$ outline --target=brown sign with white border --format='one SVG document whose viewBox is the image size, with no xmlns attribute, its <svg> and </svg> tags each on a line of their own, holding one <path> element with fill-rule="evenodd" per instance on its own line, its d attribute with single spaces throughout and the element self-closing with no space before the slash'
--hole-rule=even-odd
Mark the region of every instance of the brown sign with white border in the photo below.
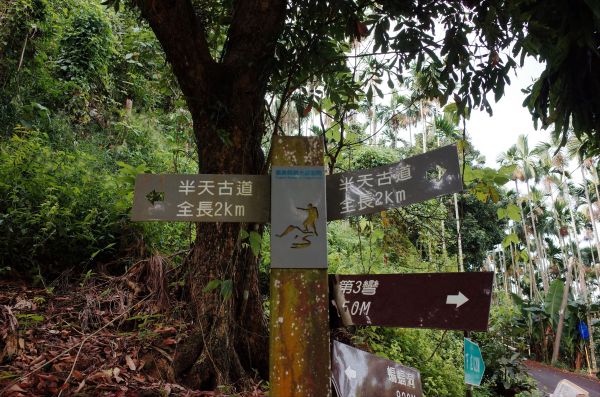
<svg viewBox="0 0 600 397">
<path fill-rule="evenodd" d="M 493 272 L 470 272 L 468 273 L 429 273 L 362 275 L 330 275 L 330 290 L 332 303 L 337 308 L 330 311 L 334 325 L 364 325 L 454 330 L 487 331 L 492 292 Z"/>
</svg>

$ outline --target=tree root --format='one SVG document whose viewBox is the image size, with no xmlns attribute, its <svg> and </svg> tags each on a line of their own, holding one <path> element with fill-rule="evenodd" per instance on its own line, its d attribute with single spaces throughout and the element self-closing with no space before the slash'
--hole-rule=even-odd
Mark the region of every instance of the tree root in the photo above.
<svg viewBox="0 0 600 397">
<path fill-rule="evenodd" d="M 208 335 L 203 333 L 200 326 L 183 342 L 179 346 L 173 364 L 177 379 L 181 384 L 191 388 L 203 390 L 215 390 L 220 386 L 230 387 L 236 389 L 244 390 L 254 384 L 252 375 L 245 370 L 239 355 L 235 348 L 233 333 L 227 331 L 231 327 L 219 320 L 220 324 L 214 324 Z"/>
</svg>

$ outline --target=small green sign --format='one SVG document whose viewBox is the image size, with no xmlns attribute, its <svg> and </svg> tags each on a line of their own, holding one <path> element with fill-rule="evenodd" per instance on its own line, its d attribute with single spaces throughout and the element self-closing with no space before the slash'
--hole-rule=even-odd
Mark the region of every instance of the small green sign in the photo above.
<svg viewBox="0 0 600 397">
<path fill-rule="evenodd" d="M 467 338 L 464 338 L 464 365 L 465 383 L 476 386 L 480 385 L 485 370 L 485 366 L 479 346 Z"/>
</svg>

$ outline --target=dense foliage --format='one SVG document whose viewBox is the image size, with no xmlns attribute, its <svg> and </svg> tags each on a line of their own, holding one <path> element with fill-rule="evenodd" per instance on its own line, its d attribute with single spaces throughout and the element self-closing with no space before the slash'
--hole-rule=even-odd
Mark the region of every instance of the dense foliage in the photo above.
<svg viewBox="0 0 600 397">
<path fill-rule="evenodd" d="M 16 134 L 8 141 L 2 144 L 0 156 L 0 230 L 3 236 L 0 247 L 0 267 L 13 269 L 18 272 L 39 269 L 39 275 L 46 277 L 53 271 L 87 264 L 99 254 L 110 250 L 116 245 L 124 227 L 123 223 L 129 203 L 122 202 L 127 198 L 118 187 L 118 183 L 109 171 L 107 161 L 90 150 L 82 148 L 75 151 L 54 150 L 50 148 L 48 136 L 34 131 L 21 130 L 22 137 Z"/>
<path fill-rule="evenodd" d="M 127 219 L 132 197 L 133 181 L 137 172 L 184 171 L 193 168 L 193 150 L 189 144 L 190 114 L 177 106 L 178 94 L 158 44 L 151 33 L 130 15 L 117 16 L 109 13 L 97 3 L 84 1 L 39 1 L 17 0 L 2 4 L 0 35 L 0 103 L 3 139 L 0 146 L 0 227 L 3 237 L 0 243 L 0 269 L 25 276 L 49 277 L 67 269 L 84 270 L 95 261 L 108 262 L 130 251 L 141 238 L 140 231 L 146 230 L 145 249 L 184 247 L 187 228 L 181 225 L 131 225 Z M 132 110 L 126 102 L 136 104 Z"/>
</svg>

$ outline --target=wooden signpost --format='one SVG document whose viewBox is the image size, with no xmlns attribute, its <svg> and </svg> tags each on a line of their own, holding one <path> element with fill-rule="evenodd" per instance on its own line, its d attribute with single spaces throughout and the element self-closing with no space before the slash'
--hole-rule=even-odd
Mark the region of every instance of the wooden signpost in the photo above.
<svg viewBox="0 0 600 397">
<path fill-rule="evenodd" d="M 327 298 L 328 294 L 325 183 L 322 142 L 319 138 L 277 137 L 273 143 L 272 195 L 271 200 L 272 212 L 270 294 L 270 347 L 269 351 L 270 365 L 270 397 L 325 397 L 330 395 L 329 319 Z"/>
<path fill-rule="evenodd" d="M 150 220 L 204 222 L 230 222 L 271 223 L 270 332 L 270 396 L 275 397 L 326 397 L 331 395 L 329 339 L 329 302 L 335 304 L 339 316 L 337 323 L 473 330 L 486 330 L 491 294 L 491 273 L 331 276 L 332 299 L 328 291 L 326 221 L 379 212 L 460 191 L 462 187 L 456 146 L 448 146 L 386 166 L 324 176 L 322 139 L 318 138 L 274 137 L 271 177 L 263 175 L 137 175 L 131 219 L 137 221 Z M 419 371 L 339 343 L 333 342 L 333 381 L 340 397 L 418 397 L 422 395 Z"/>
</svg>

